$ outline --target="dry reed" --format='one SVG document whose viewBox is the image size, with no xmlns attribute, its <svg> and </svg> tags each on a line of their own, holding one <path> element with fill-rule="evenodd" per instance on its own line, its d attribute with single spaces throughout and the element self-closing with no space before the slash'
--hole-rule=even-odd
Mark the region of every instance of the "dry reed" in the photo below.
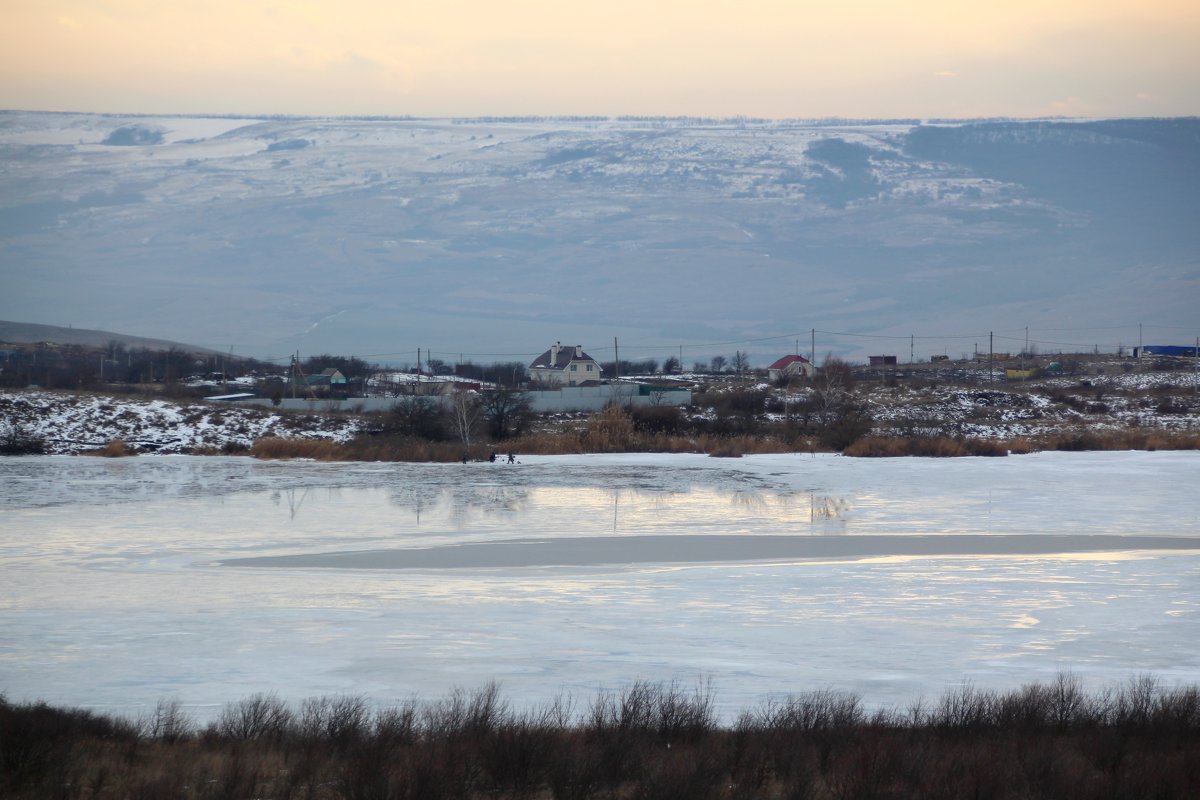
<svg viewBox="0 0 1200 800">
<path fill-rule="evenodd" d="M 103 446 L 97 449 L 81 451 L 80 454 L 100 457 L 111 458 L 127 457 L 137 455 L 137 451 L 120 438 L 116 438 L 111 440 Z"/>
</svg>

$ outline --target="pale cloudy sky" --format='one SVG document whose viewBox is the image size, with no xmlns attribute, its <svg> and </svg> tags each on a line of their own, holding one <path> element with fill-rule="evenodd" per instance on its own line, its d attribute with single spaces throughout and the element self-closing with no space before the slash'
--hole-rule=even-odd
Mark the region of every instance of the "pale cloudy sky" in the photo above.
<svg viewBox="0 0 1200 800">
<path fill-rule="evenodd" d="M 1195 0 L 828 0 L 688 0 L 464 0 L 299 2 L 242 0 L 0 0 L 0 108 L 132 112 L 420 115 L 618 114 L 795 117 L 1066 115 L 1101 116 L 1191 115 L 1200 113 L 1200 3 Z"/>
</svg>

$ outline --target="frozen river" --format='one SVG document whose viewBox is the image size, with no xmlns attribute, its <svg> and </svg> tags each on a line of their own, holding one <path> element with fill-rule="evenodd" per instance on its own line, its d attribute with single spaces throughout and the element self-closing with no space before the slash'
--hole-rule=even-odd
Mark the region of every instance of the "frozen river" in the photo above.
<svg viewBox="0 0 1200 800">
<path fill-rule="evenodd" d="M 520 465 L 329 464 L 208 457 L 20 457 L 0 461 L 0 693 L 133 713 L 165 696 L 179 699 L 203 719 L 225 702 L 268 690 L 292 701 L 327 693 L 356 693 L 381 703 L 499 680 L 507 697 L 522 704 L 568 692 L 582 697 L 635 680 L 711 680 L 723 711 L 732 712 L 772 696 L 828 686 L 858 691 L 871 703 L 902 703 L 968 680 L 981 687 L 1011 687 L 1069 669 L 1094 686 L 1150 671 L 1171 682 L 1200 679 L 1200 453 L 1047 453 L 996 459 L 866 459 L 793 455 L 721 459 L 684 455 L 523 457 Z"/>
</svg>

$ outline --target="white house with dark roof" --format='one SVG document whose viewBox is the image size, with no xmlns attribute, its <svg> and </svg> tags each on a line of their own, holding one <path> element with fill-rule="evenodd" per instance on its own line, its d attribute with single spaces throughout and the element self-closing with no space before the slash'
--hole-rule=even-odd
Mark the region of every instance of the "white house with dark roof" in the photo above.
<svg viewBox="0 0 1200 800">
<path fill-rule="evenodd" d="M 532 382 L 550 386 L 578 386 L 601 381 L 601 367 L 597 361 L 584 352 L 581 345 L 564 347 L 559 343 L 555 343 L 551 348 L 530 363 L 529 372 Z"/>
</svg>

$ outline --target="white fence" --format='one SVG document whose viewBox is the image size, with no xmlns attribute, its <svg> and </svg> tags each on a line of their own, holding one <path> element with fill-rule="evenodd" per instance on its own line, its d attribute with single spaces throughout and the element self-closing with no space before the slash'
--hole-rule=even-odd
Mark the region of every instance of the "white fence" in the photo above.
<svg viewBox="0 0 1200 800">
<path fill-rule="evenodd" d="M 632 384 L 614 384 L 589 387 L 567 387 L 556 390 L 526 392 L 535 413 L 582 411 L 597 411 L 612 403 L 627 406 L 671 405 L 682 406 L 691 404 L 691 391 L 686 389 L 668 389 Z M 277 407 L 270 398 L 241 399 L 234 401 L 237 405 L 251 405 L 320 413 L 347 411 L 355 413 L 385 411 L 410 398 L 405 396 L 338 399 L 283 398 Z M 433 395 L 429 396 L 444 403 L 450 401 L 448 396 Z"/>
</svg>

